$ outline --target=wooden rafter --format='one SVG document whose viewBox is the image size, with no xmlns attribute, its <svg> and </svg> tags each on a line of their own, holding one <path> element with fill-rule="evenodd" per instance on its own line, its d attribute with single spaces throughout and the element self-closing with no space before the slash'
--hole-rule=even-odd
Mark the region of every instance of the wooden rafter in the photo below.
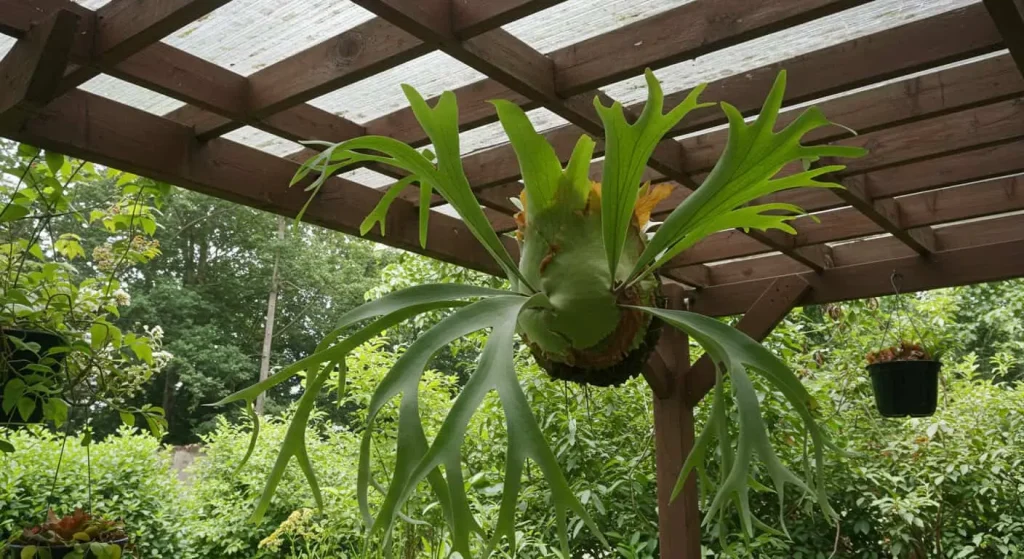
<svg viewBox="0 0 1024 559">
<path fill-rule="evenodd" d="M 1024 276 L 1024 240 L 1019 239 L 957 249 L 937 251 L 930 259 L 923 259 L 916 255 L 849 266 L 835 267 L 820 274 L 798 274 L 813 287 L 799 304 L 816 304 L 886 295 L 891 294 L 892 288 L 888 278 L 894 270 L 903 276 L 903 288 L 907 291 L 918 291 L 977 283 L 997 281 Z M 702 290 L 694 300 L 693 309 L 703 314 L 718 316 L 738 314 L 745 311 L 774 279 L 764 279 L 710 287 Z"/>
<path fill-rule="evenodd" d="M 938 250 L 950 250 L 995 243 L 1008 240 L 1024 239 L 1024 215 L 1012 214 L 933 228 Z M 750 259 L 746 259 L 709 266 L 708 286 L 731 284 L 801 273 L 805 271 L 787 258 L 776 255 L 769 255 Z M 870 239 L 847 242 L 831 247 L 835 267 L 839 268 L 910 256 L 916 254 L 900 241 L 892 237 L 875 237 Z"/>
<path fill-rule="evenodd" d="M 301 189 L 286 187 L 297 168 L 296 164 L 225 139 L 215 139 L 199 145 L 188 127 L 77 89 L 51 103 L 19 127 L 5 127 L 0 130 L 4 136 L 161 180 L 219 197 L 283 215 L 295 216 L 309 195 Z M 484 250 L 461 221 L 436 212 L 431 215 L 427 248 L 419 247 L 417 228 L 417 210 L 410 204 L 396 201 L 387 217 L 387 237 L 381 237 L 376 229 L 365 236 L 371 239 L 493 274 L 501 273 Z M 359 224 L 380 200 L 381 192 L 336 177 L 329 180 L 321 197 L 309 207 L 306 220 L 331 229 L 358 235 Z M 515 256 L 518 252 L 515 243 L 507 239 L 506 246 Z"/>
<path fill-rule="evenodd" d="M 225 4 L 231 0 L 162 0 L 158 2 L 139 2 L 135 0 L 113 0 L 97 10 L 93 16 L 96 24 L 92 27 L 92 47 L 84 63 L 70 72 L 61 85 L 62 92 L 71 90 L 100 74 L 102 70 L 116 65 L 183 27 Z"/>
<path fill-rule="evenodd" d="M 984 4 L 997 28 L 1003 37 L 1010 52 L 1022 76 L 1024 76 L 1024 7 L 1014 0 L 984 0 Z"/>
<path fill-rule="evenodd" d="M 57 94 L 59 85 L 68 63 L 80 17 L 68 10 L 59 10 L 33 26 L 0 62 L 0 125 L 18 127 L 35 111 L 49 103 Z"/>
</svg>

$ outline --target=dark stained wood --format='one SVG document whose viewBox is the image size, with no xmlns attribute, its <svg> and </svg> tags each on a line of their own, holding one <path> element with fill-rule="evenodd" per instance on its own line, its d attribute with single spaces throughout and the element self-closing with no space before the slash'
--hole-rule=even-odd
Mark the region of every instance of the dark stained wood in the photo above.
<svg viewBox="0 0 1024 559">
<path fill-rule="evenodd" d="M 240 115 L 244 112 L 248 91 L 248 82 L 244 77 L 229 70 L 163 43 L 157 42 L 138 54 L 127 59 L 114 67 L 108 68 L 106 72 L 120 79 L 206 109 L 224 114 Z M 180 120 L 173 116 L 179 111 L 174 111 L 167 117 L 173 120 Z"/>
<path fill-rule="evenodd" d="M 1024 9 L 1019 2 L 1016 6 L 1014 0 L 984 0 L 984 4 L 1004 39 L 1009 50 L 1021 74 L 1024 75 Z"/>
<path fill-rule="evenodd" d="M 340 34 L 259 71 L 250 76 L 252 91 L 249 112 L 257 116 L 265 116 L 320 96 L 427 53 L 431 48 L 412 35 L 380 18 L 374 18 Z"/>
<path fill-rule="evenodd" d="M 38 23 L 62 9 L 70 11 L 80 16 L 79 28 L 75 38 L 70 57 L 73 63 L 82 63 L 88 61 L 92 51 L 92 43 L 94 35 L 95 23 L 94 12 L 69 0 L 0 0 L 0 33 L 16 38 L 21 38 L 34 23 Z"/>
<path fill-rule="evenodd" d="M 69 59 L 80 17 L 69 10 L 59 10 L 31 27 L 0 62 L 0 124 L 7 126 L 18 126 L 34 111 L 46 105 L 56 94 Z"/>
<path fill-rule="evenodd" d="M 1017 70 L 1010 56 L 1004 55 L 942 70 L 845 96 L 831 99 L 816 104 L 830 120 L 857 131 L 859 135 L 864 136 L 886 129 L 922 120 L 930 119 L 1018 97 L 1024 94 L 1024 79 Z M 685 165 L 692 172 L 710 170 L 717 161 L 727 142 L 727 130 L 718 130 L 680 140 L 686 156 Z M 815 130 L 806 135 L 805 143 L 822 143 L 850 137 L 849 132 L 837 127 L 828 127 Z M 780 114 L 779 127 L 791 123 L 802 111 L 792 110 Z"/>
<path fill-rule="evenodd" d="M 559 93 L 564 96 L 575 94 L 641 73 L 646 66 L 654 69 L 696 57 L 862 4 L 865 0 L 794 0 L 783 2 L 772 0 L 698 0 L 559 50 L 551 54 L 557 68 Z"/>
<path fill-rule="evenodd" d="M 286 187 L 297 168 L 296 163 L 220 138 L 199 145 L 188 127 L 83 91 L 73 91 L 52 102 L 18 129 L 4 128 L 0 132 L 11 138 L 160 180 L 282 215 L 295 216 L 308 197 L 302 189 Z M 436 212 L 431 216 L 427 249 L 419 248 L 417 225 L 418 209 L 403 201 L 396 201 L 388 214 L 387 237 L 380 237 L 378 229 L 368 234 L 366 238 L 494 274 L 501 274 L 478 242 L 460 221 Z M 351 234 L 358 234 L 358 225 L 380 199 L 382 192 L 334 177 L 324 186 L 324 194 L 311 204 L 306 218 L 309 222 Z M 513 240 L 507 238 L 506 245 L 516 258 L 519 252 Z"/>
<path fill-rule="evenodd" d="M 915 193 L 902 196 L 901 183 L 891 184 L 874 190 L 885 191 L 887 196 L 901 196 L 893 202 L 880 202 L 894 206 L 885 210 L 889 216 L 896 216 L 903 228 L 913 229 L 937 224 L 1023 209 L 1019 178 L 1013 177 L 989 179 L 985 176 L 964 176 L 964 181 L 976 180 L 980 182 L 951 187 L 923 191 L 919 184 L 930 176 L 927 164 L 915 163 L 922 176 L 905 186 L 907 192 Z M 813 219 L 804 216 L 793 223 L 798 235 L 790 236 L 793 249 L 887 232 L 880 225 L 853 207 L 846 207 L 815 214 Z M 712 235 L 668 263 L 666 268 L 672 268 L 769 253 L 769 247 L 751 240 L 742 240 L 737 232 L 730 231 Z M 1020 147 L 1019 143 L 1006 146 L 1010 158 L 1005 169 L 983 168 L 977 171 L 978 175 L 997 176 L 1019 171 L 1024 167 L 1018 151 L 1015 162 L 1009 146 Z M 926 231 L 914 234 L 920 238 L 919 242 L 931 244 Z M 1001 148 L 986 148 L 986 153 L 1002 156 Z M 957 161 L 962 155 L 952 157 L 952 162 Z M 945 186 L 939 180 L 934 186 Z"/>
<path fill-rule="evenodd" d="M 805 279 L 799 275 L 790 275 L 773 280 L 753 303 L 736 325 L 737 329 L 758 341 L 763 340 L 785 317 L 796 305 L 811 287 Z M 686 378 L 686 401 L 689 406 L 696 406 L 715 385 L 715 365 L 706 353 L 694 364 Z M 699 300 L 703 294 L 698 294 L 694 297 Z"/>
<path fill-rule="evenodd" d="M 926 260 L 916 255 L 849 266 L 836 267 L 819 274 L 804 273 L 799 276 L 811 284 L 812 289 L 799 304 L 817 304 L 891 294 L 890 274 L 897 271 L 903 278 L 902 288 L 908 292 L 1003 280 L 1024 276 L 1024 239 L 997 241 L 991 244 L 939 251 Z M 744 312 L 773 280 L 762 279 L 705 288 L 694 300 L 694 311 L 713 316 L 735 315 Z"/>
<path fill-rule="evenodd" d="M 666 327 L 645 376 L 652 382 L 654 417 L 655 456 L 659 519 L 659 548 L 661 557 L 676 559 L 698 559 L 700 555 L 700 516 L 695 473 L 691 473 L 685 482 L 684 491 L 673 502 L 671 495 L 685 461 L 693 447 L 695 434 L 693 410 L 686 400 L 685 379 L 690 368 L 688 337 L 672 328 Z M 665 290 L 670 300 L 670 308 L 685 310 L 685 301 L 678 286 L 666 286 Z"/>
<path fill-rule="evenodd" d="M 1024 239 L 1024 215 L 1011 214 L 932 228 L 939 250 L 961 249 L 1019 239 Z M 788 258 L 778 255 L 768 255 L 709 266 L 711 285 L 729 284 L 793 274 L 799 274 L 806 271 Z M 909 247 L 893 237 L 876 237 L 841 243 L 832 248 L 834 266 L 838 268 L 912 256 L 916 255 Z"/>
<path fill-rule="evenodd" d="M 858 188 L 851 187 L 846 189 L 838 189 L 833 191 L 839 198 L 852 206 L 856 210 L 872 221 L 883 230 L 892 235 L 923 257 L 935 252 L 935 240 L 930 229 L 923 230 L 917 229 L 905 229 L 906 221 L 903 217 L 898 203 L 891 198 L 876 201 L 867 196 L 864 191 Z"/>
<path fill-rule="evenodd" d="M 787 69 L 787 104 L 798 103 L 999 49 L 1002 40 L 982 7 L 978 5 L 915 22 L 873 35 L 809 53 L 784 62 L 759 68 L 710 83 L 702 98 L 713 100 L 727 100 L 745 114 L 757 113 L 779 70 Z M 865 132 L 877 127 L 969 107 L 981 102 L 1003 99 L 1022 90 L 1020 79 L 1007 72 L 1005 60 L 1000 63 L 986 61 L 901 83 L 827 102 L 826 113 L 837 121 Z M 472 176 L 471 184 L 483 188 L 504 183 L 517 178 L 518 168 L 510 145 L 504 144 L 467 156 L 466 168 L 494 169 Z M 684 141 L 685 165 L 692 172 L 710 169 L 724 145 L 724 131 L 710 135 L 719 139 L 704 149 L 699 140 Z M 704 109 L 689 115 L 675 132 L 688 132 L 724 123 L 724 117 L 719 109 Z M 559 151 L 567 158 L 575 141 L 584 131 L 571 124 L 548 131 L 544 134 L 555 147 L 569 145 L 569 151 Z M 667 96 L 666 105 L 681 102 L 687 91 Z M 827 140 L 842 135 L 842 129 L 824 130 Z M 986 87 L 976 87 L 974 80 L 982 80 Z M 629 108 L 635 111 L 643 106 L 639 103 Z M 900 56 L 890 55 L 898 49 Z"/>
<path fill-rule="evenodd" d="M 565 0 L 452 0 L 452 25 L 457 36 L 463 40 L 473 36 L 496 28 L 560 3 Z"/>
<path fill-rule="evenodd" d="M 73 89 L 100 74 L 103 69 L 115 66 L 124 60 L 228 2 L 230 0 L 162 0 L 158 2 L 147 2 L 140 0 L 113 0 L 97 10 L 94 16 L 95 26 L 91 52 L 84 63 L 68 73 L 60 87 L 62 92 Z"/>
</svg>

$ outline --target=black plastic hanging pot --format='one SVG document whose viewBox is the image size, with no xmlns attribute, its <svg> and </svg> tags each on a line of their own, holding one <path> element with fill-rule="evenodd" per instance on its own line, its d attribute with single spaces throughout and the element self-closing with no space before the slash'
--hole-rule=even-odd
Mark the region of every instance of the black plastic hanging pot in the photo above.
<svg viewBox="0 0 1024 559">
<path fill-rule="evenodd" d="M 50 349 L 67 344 L 65 340 L 59 335 L 44 331 L 8 329 L 3 331 L 0 341 L 0 361 L 3 367 L 2 386 L 0 386 L 0 394 L 5 393 L 6 385 L 14 379 L 20 379 L 33 372 L 28 367 L 41 361 Z M 7 424 L 20 424 L 39 423 L 43 421 L 44 413 L 41 405 L 36 405 L 34 409 L 28 418 L 23 418 L 15 405 L 7 414 L 0 408 L 0 425 Z M 19 350 L 9 338 L 17 338 L 26 343 L 37 343 L 40 348 L 38 354 L 27 350 Z M 63 366 L 64 353 L 52 357 L 57 361 L 58 366 Z"/>
<path fill-rule="evenodd" d="M 906 360 L 874 363 L 867 366 L 872 382 L 877 409 L 883 417 L 924 417 L 933 415 L 936 409 L 938 390 L 938 377 L 941 367 L 941 362 L 930 360 Z"/>
</svg>

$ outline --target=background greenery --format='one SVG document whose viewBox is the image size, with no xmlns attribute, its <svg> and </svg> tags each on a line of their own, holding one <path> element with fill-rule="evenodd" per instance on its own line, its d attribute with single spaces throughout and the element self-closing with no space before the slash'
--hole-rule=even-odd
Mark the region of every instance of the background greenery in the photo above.
<svg viewBox="0 0 1024 559">
<path fill-rule="evenodd" d="M 117 324 L 127 331 L 160 326 L 168 360 L 130 404 L 165 407 L 170 430 L 161 442 L 119 424 L 118 416 L 97 410 L 93 419 L 97 441 L 87 450 L 70 438 L 60 459 L 61 439 L 45 427 L 7 433 L 17 452 L 0 455 L 0 538 L 39 519 L 48 505 L 62 512 L 90 503 L 87 480 L 91 463 L 92 507 L 99 513 L 124 517 L 135 536 L 139 557 L 246 558 L 256 557 L 339 558 L 362 556 L 363 530 L 355 495 L 355 466 L 368 393 L 402 351 L 439 315 L 428 316 L 395 329 L 349 357 L 349 390 L 324 394 L 307 438 L 327 504 L 318 511 L 297 467 L 289 470 L 266 518 L 259 526 L 246 522 L 276 454 L 299 383 L 286 383 L 271 394 L 261 436 L 252 460 L 237 471 L 251 429 L 239 412 L 202 406 L 256 380 L 264 318 L 275 256 L 283 279 L 271 362 L 275 367 L 307 354 L 340 314 L 365 300 L 409 285 L 443 281 L 494 283 L 492 278 L 305 225 L 278 241 L 276 217 L 173 188 L 155 218 L 161 256 L 132 270 L 120 285 L 129 296 Z M 751 541 L 735 535 L 737 529 L 704 532 L 706 554 L 763 557 L 1024 557 L 1024 311 L 1024 282 L 1014 281 L 906 296 L 917 327 L 947 348 L 939 412 L 933 418 L 890 420 L 877 416 L 863 362 L 865 352 L 894 342 L 881 336 L 892 309 L 892 298 L 797 309 L 766 342 L 801 373 L 838 445 L 854 454 L 829 459 L 829 490 L 842 522 L 830 526 L 808 504 L 796 499 L 782 515 L 788 534 L 764 532 Z M 608 552 L 574 518 L 572 547 L 579 557 L 658 557 L 650 392 L 638 379 L 618 389 L 585 389 L 549 380 L 522 351 L 518 370 L 533 409 L 572 486 L 616 549 Z M 488 400 L 475 417 L 463 454 L 474 507 L 486 530 L 496 513 L 503 475 L 505 424 L 497 400 Z M 479 353 L 478 338 L 470 337 L 436 356 L 423 384 L 422 413 L 430 436 Z M 542 477 L 528 469 L 521 498 L 516 557 L 554 557 L 554 518 Z M 400 558 L 448 556 L 438 508 L 424 494 L 410 502 L 390 551 Z M 803 441 L 778 394 L 762 393 L 774 443 L 788 464 L 803 465 Z M 170 469 L 168 446 L 200 442 L 203 452 L 182 483 Z M 113 186 L 103 172 L 76 182 L 80 200 L 104 200 Z M 752 495 L 758 518 L 780 528 L 776 496 L 768 490 Z M 393 430 L 374 438 L 374 457 L 388 469 L 394 446 Z M 107 238 L 86 228 L 79 231 L 87 260 Z M 383 542 L 372 542 L 370 556 L 384 554 Z M 56 234 L 80 225 L 55 221 Z M 395 410 L 388 409 L 379 425 L 390 425 Z M 94 258 L 77 269 L 89 274 Z M 63 464 L 53 486 L 58 458 Z"/>
</svg>

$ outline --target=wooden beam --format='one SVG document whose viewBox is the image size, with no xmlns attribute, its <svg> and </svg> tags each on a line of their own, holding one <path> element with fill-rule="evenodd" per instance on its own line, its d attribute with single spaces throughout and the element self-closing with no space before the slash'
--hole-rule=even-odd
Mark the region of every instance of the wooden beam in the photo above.
<svg viewBox="0 0 1024 559">
<path fill-rule="evenodd" d="M 878 205 L 890 204 L 889 215 L 894 215 L 902 227 L 912 229 L 1015 211 L 1024 210 L 1024 178 L 1019 175 L 908 195 Z M 816 221 L 809 218 L 801 218 L 793 222 L 798 234 L 790 237 L 795 248 L 831 243 L 888 232 L 852 206 L 815 215 Z M 763 254 L 769 250 L 751 241 L 746 241 L 731 231 L 710 236 L 667 264 L 666 269 Z M 934 249 L 934 241 L 928 240 L 930 233 L 922 233 L 920 237 Z"/>
<path fill-rule="evenodd" d="M 14 46 L 0 62 L 0 126 L 20 126 L 33 112 L 46 105 L 57 93 L 60 81 L 67 66 L 80 16 L 68 10 L 59 10 L 32 27 Z"/>
<path fill-rule="evenodd" d="M 1014 0 L 984 0 L 984 4 L 997 28 L 1004 39 L 1009 50 L 1022 76 L 1024 76 L 1024 8 L 1014 4 Z"/>
<path fill-rule="evenodd" d="M 685 461 L 693 447 L 695 436 L 693 410 L 685 398 L 685 379 L 690 368 L 688 337 L 684 334 L 666 325 L 656 351 L 644 373 L 652 385 L 653 395 L 656 475 L 658 502 L 660 556 L 669 559 L 698 559 L 700 555 L 700 516 L 695 472 L 690 474 L 685 483 L 683 492 L 673 502 L 671 495 Z M 671 302 L 668 308 L 685 309 L 685 302 L 680 290 L 665 286 Z"/>
<path fill-rule="evenodd" d="M 290 108 L 423 55 L 434 49 L 435 45 L 425 42 L 382 18 L 374 18 L 250 75 L 252 96 L 246 114 L 262 119 L 279 112 L 290 112 Z M 508 17 L 526 13 L 559 3 L 565 0 L 517 0 L 513 2 L 487 2 L 457 3 L 454 7 L 452 32 L 466 38 L 498 28 Z M 242 126 L 233 115 L 210 115 L 194 108 L 183 108 L 173 114 L 174 120 L 196 126 L 199 137 L 206 139 L 229 132 Z"/>
<path fill-rule="evenodd" d="M 1024 214 L 1012 214 L 933 228 L 937 250 L 952 250 L 1002 242 L 1024 238 Z M 737 283 L 802 273 L 807 271 L 781 255 L 769 255 L 705 267 L 710 271 L 708 287 Z M 892 237 L 875 237 L 842 243 L 831 248 L 835 267 L 845 267 L 898 258 L 909 257 L 916 254 L 900 241 Z"/>
<path fill-rule="evenodd" d="M 61 93 L 75 88 L 100 74 L 104 68 L 112 67 L 225 4 L 230 0 L 162 0 L 158 2 L 143 2 L 139 0 L 113 0 L 98 9 L 95 13 L 92 48 L 87 61 L 82 65 L 69 72 L 61 86 Z"/>
<path fill-rule="evenodd" d="M 857 265 L 836 267 L 819 274 L 798 274 L 812 286 L 812 290 L 801 300 L 799 304 L 817 304 L 891 294 L 890 275 L 894 270 L 903 276 L 903 289 L 908 292 L 919 291 L 1024 277 L 1024 240 L 1016 239 L 978 246 L 940 251 L 927 260 L 915 255 Z M 744 312 L 774 279 L 762 279 L 711 287 L 701 290 L 694 300 L 693 307 L 695 311 L 712 316 L 726 316 Z"/>
<path fill-rule="evenodd" d="M 891 198 L 876 201 L 871 199 L 860 186 L 834 190 L 835 195 L 872 221 L 886 232 L 892 235 L 922 256 L 928 256 L 935 251 L 935 241 L 934 236 L 930 228 L 918 229 L 906 229 L 902 218 L 899 204 Z"/>
<path fill-rule="evenodd" d="M 785 2 L 770 0 L 697 0 L 583 41 L 551 54 L 558 72 L 558 88 L 561 96 L 569 96 L 640 74 L 645 67 L 655 69 L 697 57 L 819 18 L 831 15 L 868 2 L 861 0 L 792 0 Z"/>
<path fill-rule="evenodd" d="M 999 49 L 1002 40 L 980 4 L 871 35 L 871 40 L 854 40 L 710 83 L 703 98 L 729 101 L 747 115 L 756 114 L 779 69 L 788 69 L 787 105 L 797 103 Z M 972 107 L 980 103 L 1005 99 L 1024 91 L 1024 85 L 1014 72 L 1012 61 L 1003 58 L 996 62 L 982 61 L 823 103 L 827 115 L 864 133 L 876 128 Z M 480 189 L 504 184 L 520 176 L 512 146 L 506 143 L 467 156 L 463 161 L 471 184 Z M 724 146 L 725 131 L 705 136 L 714 140 L 686 140 L 683 144 L 686 169 L 692 172 L 710 169 Z M 423 136 L 407 108 L 366 127 L 372 132 L 412 141 Z M 571 124 L 544 133 L 564 163 L 583 130 Z M 690 132 L 725 122 L 720 110 L 705 109 L 689 115 L 674 132 Z M 501 95 L 502 85 L 492 83 L 486 95 L 468 95 L 460 99 L 460 112 L 483 106 L 472 122 L 479 123 L 483 113 L 493 117 L 493 109 L 483 101 Z M 838 129 L 822 131 L 818 141 L 838 138 L 844 133 Z M 485 80 L 456 90 L 457 95 L 467 88 L 483 89 L 489 83 Z M 680 102 L 686 93 L 668 95 L 674 104 Z M 631 112 L 642 108 L 643 102 L 626 107 Z M 782 116 L 783 123 L 797 115 L 791 112 Z M 596 154 L 603 153 L 603 145 L 598 144 Z M 987 87 L 976 87 L 980 79 Z M 890 56 L 897 50 L 902 56 Z"/>
<path fill-rule="evenodd" d="M 811 288 L 810 284 L 799 275 L 781 277 L 772 281 L 747 310 L 735 327 L 758 342 L 763 340 L 785 317 Z M 703 355 L 694 365 L 686 377 L 686 399 L 689 406 L 696 406 L 715 384 L 715 365 L 707 355 Z"/>
<path fill-rule="evenodd" d="M 5 136 L 45 148 L 171 183 L 190 189 L 286 216 L 295 216 L 307 199 L 307 194 L 300 188 L 288 188 L 289 181 L 298 168 L 297 164 L 224 139 L 217 139 L 201 144 L 196 142 L 189 128 L 174 122 L 80 90 L 75 90 L 52 102 L 18 128 L 4 127 L 0 132 Z M 387 237 L 381 237 L 376 229 L 364 236 L 369 239 L 496 275 L 501 273 L 480 244 L 461 221 L 436 212 L 430 217 L 427 248 L 419 246 L 417 209 L 404 201 L 395 201 L 387 216 Z M 359 224 L 381 199 L 382 192 L 337 178 L 331 178 L 325 185 L 321 195 L 309 207 L 305 220 L 318 225 L 351 234 L 358 234 Z M 506 246 L 516 259 L 519 250 L 513 240 L 505 239 Z"/>
</svg>

